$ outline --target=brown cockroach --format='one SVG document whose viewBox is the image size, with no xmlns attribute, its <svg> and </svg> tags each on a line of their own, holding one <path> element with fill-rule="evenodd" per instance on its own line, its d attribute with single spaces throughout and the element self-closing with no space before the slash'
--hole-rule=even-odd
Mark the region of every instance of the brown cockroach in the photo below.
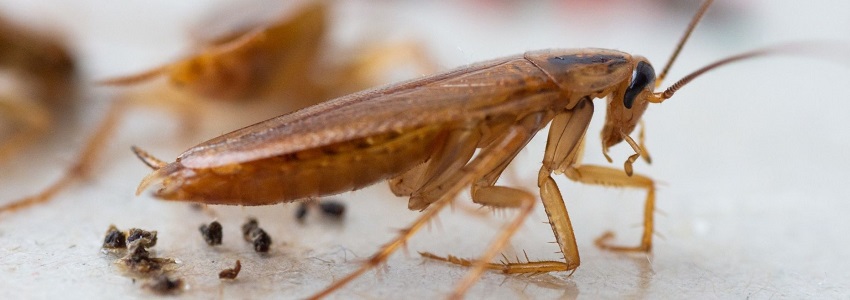
<svg viewBox="0 0 850 300">
<path fill-rule="evenodd" d="M 124 114 L 131 105 L 143 103 L 168 106 L 183 114 L 187 121 L 197 119 L 191 99 L 207 99 L 238 102 L 260 99 L 287 99 L 285 105 L 288 111 L 374 85 L 380 72 L 396 61 L 408 59 L 414 61 L 417 68 L 426 73 L 433 69 L 427 57 L 413 43 L 404 42 L 361 49 L 347 61 L 334 64 L 321 57 L 325 34 L 328 26 L 328 4 L 322 1 L 313 1 L 268 23 L 236 29 L 226 35 L 213 38 L 196 53 L 176 62 L 133 75 L 103 80 L 101 84 L 123 86 L 141 83 L 159 77 L 168 77 L 167 85 L 128 94 L 111 106 L 106 117 L 97 128 L 75 162 L 61 178 L 38 193 L 0 206 L 0 213 L 17 209 L 48 201 L 59 191 L 74 181 L 88 176 L 97 157 Z M 317 76 L 304 74 L 322 74 Z"/>
<path fill-rule="evenodd" d="M 401 42 L 396 44 L 378 43 L 381 45 L 355 51 L 346 62 L 332 62 L 326 57 L 322 57 L 328 23 L 328 4 L 323 1 L 312 1 L 303 5 L 293 13 L 288 13 L 266 24 L 244 27 L 206 41 L 199 51 L 181 60 L 132 75 L 104 80 L 103 85 L 131 85 L 161 77 L 166 77 L 171 88 L 189 93 L 195 98 L 229 101 L 241 101 L 263 99 L 279 100 L 284 95 L 290 107 L 298 108 L 372 86 L 376 76 L 383 66 L 403 60 L 413 60 L 425 73 L 434 68 L 418 46 L 411 42 Z M 302 103 L 290 103 L 298 100 Z"/>
<path fill-rule="evenodd" d="M 221 36 L 215 36 L 204 41 L 197 52 L 175 62 L 131 75 L 108 79 L 100 82 L 107 85 L 125 86 L 138 84 L 160 77 L 166 77 L 170 88 L 186 92 L 197 98 L 231 101 L 241 101 L 261 98 L 264 93 L 280 97 L 280 90 L 290 90 L 298 87 L 301 96 L 312 90 L 312 86 L 304 86 L 307 80 L 300 80 L 315 64 L 327 26 L 326 22 L 327 8 L 323 3 L 314 2 L 267 24 L 236 29 Z"/>
<path fill-rule="evenodd" d="M 643 235 L 639 245 L 630 247 L 610 244 L 610 232 L 595 241 L 600 248 L 616 251 L 651 251 L 656 184 L 648 176 L 633 174 L 632 165 L 640 156 L 648 160 L 641 132 L 637 142 L 630 137 L 650 103 L 661 103 L 693 79 L 710 70 L 735 61 L 771 53 L 779 49 L 763 49 L 732 56 L 699 69 L 661 92 L 656 92 L 686 40 L 712 2 L 707 0 L 700 8 L 659 76 L 645 58 L 613 50 L 597 49 L 560 49 L 532 51 L 519 55 L 479 63 L 437 75 L 345 96 L 227 133 L 186 150 L 172 163 L 163 162 L 135 147 L 135 154 L 155 171 L 142 180 L 137 195 L 156 182 L 162 186 L 153 195 L 166 200 L 235 205 L 267 205 L 347 192 L 387 179 L 394 194 L 409 197 L 409 209 L 423 211 L 419 218 L 371 257 L 356 271 L 338 280 L 312 298 L 324 297 L 382 262 L 428 222 L 466 186 L 471 186 L 472 201 L 486 206 L 519 209 L 519 213 L 502 230 L 476 261 L 422 252 L 424 256 L 473 268 L 457 285 L 452 297 L 461 297 L 488 268 L 506 273 L 540 273 L 576 270 L 580 262 L 573 230 L 561 193 L 551 174 L 561 174 L 579 183 L 645 189 L 647 193 L 644 211 Z M 521 149 L 546 125 L 551 123 L 542 166 L 538 174 L 538 191 L 564 260 L 490 263 L 533 210 L 535 196 L 521 189 L 496 185 L 497 179 Z M 608 98 L 606 118 L 602 133 L 602 152 L 625 140 L 635 152 L 624 163 L 625 170 L 579 163 L 584 147 L 584 137 L 592 115 L 596 98 Z"/>
</svg>

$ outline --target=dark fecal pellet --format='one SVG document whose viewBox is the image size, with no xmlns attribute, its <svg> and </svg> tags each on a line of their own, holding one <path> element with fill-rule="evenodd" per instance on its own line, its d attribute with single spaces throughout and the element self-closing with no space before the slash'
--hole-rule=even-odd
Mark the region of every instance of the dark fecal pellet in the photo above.
<svg viewBox="0 0 850 300">
<path fill-rule="evenodd" d="M 306 202 L 300 202 L 295 214 L 297 222 L 303 222 L 308 212 L 309 204 Z"/>
<path fill-rule="evenodd" d="M 207 224 L 201 225 L 199 229 L 203 237 L 207 244 L 211 246 L 220 245 L 222 242 L 223 233 L 222 232 L 222 227 L 220 223 L 216 221 L 212 221 L 208 226 Z"/>
<path fill-rule="evenodd" d="M 269 249 L 272 241 L 269 235 L 263 230 L 259 227 L 258 222 L 255 218 L 249 218 L 246 223 L 242 225 L 243 238 L 247 241 L 252 243 L 254 248 L 256 252 L 267 252 Z"/>
<path fill-rule="evenodd" d="M 325 215 L 336 218 L 340 218 L 344 215 L 345 211 L 345 206 L 341 202 L 333 201 L 324 201 L 319 203 L 320 208 Z"/>
<path fill-rule="evenodd" d="M 226 269 L 224 270 L 219 273 L 219 278 L 222 279 L 235 279 L 238 275 L 241 269 L 241 264 L 240 260 L 236 260 L 234 268 Z"/>
<path fill-rule="evenodd" d="M 104 241 L 102 247 L 109 249 L 122 249 L 127 247 L 125 242 L 126 236 L 122 231 L 118 230 L 115 225 L 110 225 L 105 235 Z"/>
<path fill-rule="evenodd" d="M 138 240 L 128 244 L 128 251 L 126 255 L 120 259 L 121 264 L 129 270 L 137 273 L 144 274 L 152 272 L 156 272 L 162 269 L 162 266 L 159 261 L 151 258 L 150 254 L 140 241 Z"/>
<path fill-rule="evenodd" d="M 128 230 L 127 237 L 126 241 L 128 245 L 133 242 L 137 240 L 141 240 L 142 246 L 147 248 L 155 246 L 157 241 L 157 231 L 146 231 L 141 229 L 135 228 L 131 228 L 133 229 Z"/>
<path fill-rule="evenodd" d="M 167 266 L 171 266 L 175 263 L 173 259 L 165 258 L 152 257 L 146 246 L 150 243 L 150 238 L 138 238 L 130 242 L 127 243 L 127 252 L 118 262 L 128 270 L 138 274 L 147 274 L 160 272 L 162 270 Z"/>
<path fill-rule="evenodd" d="M 144 246 L 139 242 L 135 241 L 130 243 L 128 249 L 129 250 L 123 259 L 129 262 L 133 263 L 137 263 L 141 262 L 150 258 L 150 254 Z"/>
<path fill-rule="evenodd" d="M 269 235 L 263 230 L 259 228 L 256 228 L 250 233 L 253 245 L 256 252 L 268 252 L 272 241 Z"/>
<path fill-rule="evenodd" d="M 171 294 L 176 293 L 182 290 L 183 284 L 183 280 L 178 278 L 179 279 L 172 279 L 165 275 L 159 275 L 144 283 L 142 287 L 152 291 L 159 294 Z"/>
<path fill-rule="evenodd" d="M 242 228 L 243 238 L 247 241 L 252 241 L 250 234 L 253 230 L 259 228 L 258 223 L 258 221 L 254 218 L 249 218 L 246 222 L 246 223 L 242 225 L 241 230 Z"/>
</svg>

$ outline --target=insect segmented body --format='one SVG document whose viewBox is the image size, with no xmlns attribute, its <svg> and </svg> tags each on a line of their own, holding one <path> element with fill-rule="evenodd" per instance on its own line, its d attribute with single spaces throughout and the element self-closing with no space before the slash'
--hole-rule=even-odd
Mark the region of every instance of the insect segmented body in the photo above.
<svg viewBox="0 0 850 300">
<path fill-rule="evenodd" d="M 613 234 L 607 233 L 597 240 L 597 246 L 614 251 L 650 251 L 652 243 L 655 185 L 651 178 L 633 173 L 632 165 L 640 156 L 648 161 L 641 130 L 637 142 L 630 137 L 650 103 L 661 103 L 694 78 L 721 65 L 759 55 L 775 53 L 777 49 L 764 49 L 729 57 L 695 71 L 662 92 L 655 92 L 688 36 L 712 1 L 704 2 L 666 66 L 659 75 L 645 58 L 614 50 L 598 49 L 563 49 L 543 50 L 479 63 L 437 75 L 345 96 L 231 132 L 190 148 L 171 163 L 165 163 L 136 148 L 136 154 L 155 171 L 141 182 L 139 193 L 154 183 L 161 185 L 153 194 L 162 199 L 236 205 L 266 205 L 342 193 L 387 179 L 394 194 L 409 197 L 408 208 L 423 211 L 419 218 L 370 258 L 360 269 L 338 280 L 314 297 L 327 295 L 382 262 L 450 202 L 465 186 L 471 186 L 472 201 L 486 206 L 519 209 L 519 213 L 501 231 L 477 261 L 422 253 L 426 257 L 472 267 L 471 272 L 456 287 L 454 296 L 461 296 L 487 268 L 507 273 L 537 273 L 575 270 L 581 262 L 564 200 L 551 174 L 562 174 L 575 182 L 646 189 L 643 235 L 639 245 L 629 247 L 610 244 Z M 521 189 L 495 184 L 507 166 L 536 133 L 550 125 L 543 161 L 538 176 L 539 194 L 564 261 L 538 261 L 490 263 L 530 214 L 537 197 Z M 602 151 L 624 141 L 636 152 L 625 161 L 624 169 L 580 164 L 585 136 L 597 98 L 607 98 L 606 117 L 602 132 Z"/>
</svg>

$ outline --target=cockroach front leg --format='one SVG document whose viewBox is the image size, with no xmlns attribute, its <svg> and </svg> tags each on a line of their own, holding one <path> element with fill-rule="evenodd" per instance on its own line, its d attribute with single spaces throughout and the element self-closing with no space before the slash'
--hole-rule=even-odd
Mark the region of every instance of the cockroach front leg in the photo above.
<svg viewBox="0 0 850 300">
<path fill-rule="evenodd" d="M 552 119 L 543 164 L 538 176 L 538 184 L 542 201 L 558 244 L 564 256 L 564 262 L 550 261 L 504 262 L 500 264 L 488 262 L 492 257 L 484 257 L 476 263 L 472 261 L 451 256 L 444 258 L 425 252 L 426 257 L 448 261 L 457 264 L 497 270 L 507 273 L 538 273 L 575 270 L 579 266 L 580 261 L 572 226 L 561 194 L 551 175 L 557 166 L 574 164 L 580 156 L 583 137 L 593 113 L 593 104 L 589 101 L 582 101 L 573 110 L 560 112 Z M 492 186 L 507 163 L 502 163 L 499 168 L 481 178 L 474 188 L 473 201 L 487 205 L 501 207 L 522 207 L 526 196 L 516 190 L 505 190 L 505 188 Z M 511 223 L 502 232 L 509 232 L 515 223 Z"/>
<path fill-rule="evenodd" d="M 644 130 L 642 126 L 639 136 L 639 142 L 635 142 L 631 137 L 626 134 L 622 132 L 620 133 L 622 137 L 632 148 L 636 153 L 632 155 L 625 161 L 624 166 L 625 173 L 629 176 L 632 176 L 633 172 L 633 164 L 639 157 L 643 157 L 646 162 L 650 164 L 651 159 L 648 153 L 645 149 L 644 140 Z"/>
<path fill-rule="evenodd" d="M 574 270 L 578 265 L 579 261 L 571 226 L 565 208 L 557 209 L 557 204 L 563 205 L 563 200 L 553 180 L 547 175 L 543 180 L 540 194 L 545 196 L 544 205 L 547 205 L 547 213 L 553 221 L 551 221 L 559 241 L 564 241 L 567 247 L 563 247 L 566 262 L 550 261 L 539 261 L 491 263 L 487 260 L 481 259 L 476 261 L 451 255 L 444 257 L 426 252 L 419 252 L 424 257 L 444 261 L 464 266 L 473 267 L 476 262 L 486 262 L 483 268 L 499 271 L 510 274 L 523 273 L 541 273 Z M 530 212 L 535 200 L 530 193 L 514 188 L 499 186 L 479 186 L 473 188 L 473 202 L 495 208 L 520 208 L 520 218 L 524 219 L 526 211 Z M 512 223 L 503 228 L 498 239 L 494 243 L 503 247 L 507 240 L 505 236 L 509 233 L 513 233 L 522 222 L 515 219 Z"/>
<path fill-rule="evenodd" d="M 567 271 L 576 268 L 578 263 L 550 261 L 539 261 L 490 263 L 494 259 L 520 227 L 532 210 L 535 202 L 535 196 L 525 191 L 508 187 L 495 185 L 496 181 L 512 159 L 528 142 L 539 127 L 538 121 L 548 118 L 541 113 L 526 118 L 517 125 L 508 129 L 505 138 L 509 143 L 502 145 L 496 145 L 494 150 L 487 153 L 502 153 L 498 155 L 489 155 L 487 159 L 494 159 L 494 167 L 476 179 L 472 186 L 472 197 L 474 202 L 491 207 L 510 208 L 519 208 L 519 213 L 510 223 L 506 224 L 483 254 L 476 260 L 461 259 L 454 256 L 441 257 L 427 252 L 421 254 L 425 257 L 454 263 L 472 268 L 465 278 L 459 282 L 451 298 L 460 298 L 480 277 L 484 270 L 489 269 L 497 270 L 506 273 L 539 273 L 555 271 Z M 546 184 L 546 191 L 550 190 L 552 185 Z M 445 182 L 452 183 L 456 180 L 450 179 Z M 548 196 L 551 192 L 543 192 Z"/>
<path fill-rule="evenodd" d="M 647 190 L 647 195 L 644 210 L 644 227 L 640 245 L 632 247 L 617 246 L 607 243 L 615 235 L 611 232 L 607 232 L 596 240 L 596 245 L 603 249 L 615 251 L 636 251 L 647 252 L 651 250 L 654 224 L 655 190 L 654 181 L 648 177 L 638 174 L 630 176 L 626 174 L 620 169 L 591 165 L 584 165 L 580 166 L 569 167 L 564 173 L 568 178 L 574 181 L 589 184 L 623 187 L 641 188 Z"/>
</svg>

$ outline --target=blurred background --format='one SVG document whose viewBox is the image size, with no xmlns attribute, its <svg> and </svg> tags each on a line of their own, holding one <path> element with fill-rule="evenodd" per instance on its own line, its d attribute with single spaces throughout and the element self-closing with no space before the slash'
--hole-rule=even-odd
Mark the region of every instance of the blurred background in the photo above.
<svg viewBox="0 0 850 300">
<path fill-rule="evenodd" d="M 652 105 L 646 114 L 647 146 L 654 164 L 637 163 L 635 170 L 658 180 L 655 245 L 652 253 L 625 255 L 595 249 L 592 240 L 607 230 L 615 230 L 618 242 L 630 245 L 639 241 L 644 191 L 579 185 L 557 177 L 576 232 L 583 265 L 572 275 L 561 273 L 514 277 L 488 272 L 469 294 L 470 299 L 519 298 L 840 298 L 850 294 L 850 218 L 850 192 L 845 187 L 850 170 L 850 132 L 843 127 L 850 113 L 845 87 L 850 83 L 850 59 L 774 56 L 727 66 L 701 77 L 662 105 Z M 100 249 L 105 229 L 111 224 L 160 231 L 156 255 L 180 261 L 174 274 L 189 284 L 181 298 L 304 298 L 348 273 L 417 216 L 383 184 L 335 197 L 349 208 L 343 221 L 332 222 L 314 213 L 301 225 L 294 219 L 296 204 L 265 207 L 213 207 L 224 228 L 224 245 L 212 248 L 203 243 L 196 228 L 214 218 L 183 203 L 160 202 L 147 194 L 133 196 L 138 182 L 150 171 L 127 150 L 134 144 L 169 162 L 190 146 L 221 134 L 296 109 L 303 99 L 277 98 L 259 101 L 191 101 L 199 119 L 194 131 L 185 132 L 178 114 L 153 104 L 136 107 L 123 119 L 94 167 L 91 178 L 66 189 L 45 205 L 0 215 L 0 299 L 151 297 L 150 293 L 122 273 Z M 355 53 L 380 53 L 380 45 L 412 45 L 433 64 L 429 68 L 417 65 L 411 55 L 385 65 L 368 83 L 378 85 L 449 70 L 479 61 L 545 48 L 611 48 L 647 57 L 660 71 L 700 1 L 647 0 L 635 1 L 328 1 L 327 36 L 320 45 L 316 68 L 343 64 Z M 157 82 L 133 87 L 103 87 L 94 81 L 137 73 L 186 58 L 201 49 L 199 43 L 240 26 L 297 16 L 305 2 L 239 1 L 2 1 L 0 14 L 12 23 L 47 33 L 68 45 L 78 70 L 79 91 L 73 102 L 52 110 L 50 133 L 0 165 L 0 205 L 36 192 L 60 177 L 106 114 L 110 104 L 129 91 L 158 99 Z M 850 42 L 850 3 L 843 1 L 717 1 L 689 40 L 668 78 L 670 83 L 698 68 L 723 57 L 759 47 L 790 41 Z M 342 298 L 438 298 L 448 294 L 467 269 L 420 258 L 416 251 L 476 258 L 513 212 L 492 214 L 473 205 L 463 193 L 453 210 L 446 210 L 429 230 L 424 230 L 377 272 L 369 272 L 332 296 Z M 504 252 L 510 257 L 524 251 L 534 260 L 561 260 L 540 205 Z M 546 136 L 541 133 L 516 159 L 506 172 L 502 183 L 533 190 Z M 274 239 L 270 254 L 259 256 L 239 237 L 239 226 L 247 216 L 255 216 Z M 598 135 L 605 114 L 599 101 L 588 135 L 585 163 L 603 164 Z M 244 267 L 236 282 L 222 282 L 214 275 L 240 258 Z M 632 152 L 622 144 L 611 151 L 617 168 Z M 329 71 L 312 76 L 329 78 L 343 73 Z"/>
</svg>

